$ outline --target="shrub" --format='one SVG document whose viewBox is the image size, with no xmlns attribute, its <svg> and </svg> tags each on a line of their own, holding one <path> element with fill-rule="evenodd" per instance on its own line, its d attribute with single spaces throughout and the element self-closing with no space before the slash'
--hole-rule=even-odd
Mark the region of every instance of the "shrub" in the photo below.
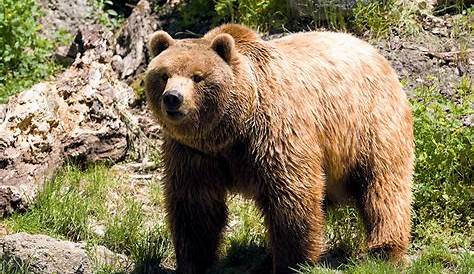
<svg viewBox="0 0 474 274">
<path fill-rule="evenodd" d="M 266 0 L 262 1 L 250 0 L 217 0 L 215 6 L 215 10 L 220 17 L 226 19 L 226 21 L 242 23 L 243 24 L 260 30 L 265 32 L 274 29 L 280 29 L 289 21 L 289 7 L 286 0 Z"/>
<path fill-rule="evenodd" d="M 177 21 L 178 31 L 189 31 L 201 34 L 213 27 L 225 22 L 240 23 L 256 29 L 262 32 L 266 32 L 274 30 L 282 30 L 283 26 L 289 21 L 289 7 L 286 0 L 266 0 L 262 1 L 252 0 L 217 0 L 213 1 L 207 0 L 196 0 L 194 1 L 184 1 L 178 8 L 178 16 Z M 158 5 L 154 10 L 159 10 Z"/>
<path fill-rule="evenodd" d="M 115 3 L 111 0 L 94 0 L 90 3 L 93 5 L 94 9 L 93 15 L 99 23 L 111 30 L 117 30 L 125 20 L 125 11 L 119 8 L 118 5 L 120 5 L 119 0 Z"/>
<path fill-rule="evenodd" d="M 179 10 L 179 16 L 178 23 L 180 27 L 184 30 L 189 30 L 193 31 L 202 32 L 201 28 L 204 24 L 208 28 L 216 25 L 220 23 L 221 19 L 218 15 L 214 9 L 214 2 L 207 0 L 193 0 L 195 1 L 184 2 L 180 5 Z"/>
<path fill-rule="evenodd" d="M 54 63 L 51 57 L 53 46 L 52 42 L 40 37 L 38 33 L 40 26 L 37 22 L 40 16 L 40 12 L 34 0 L 1 0 L 0 6 L 0 102 L 6 101 L 7 97 L 22 89 L 27 88 L 36 82 L 47 77 L 57 70 L 58 66 Z"/>
<path fill-rule="evenodd" d="M 474 113 L 469 104 L 474 98 L 472 86 L 468 78 L 464 78 L 459 87 L 454 101 L 439 94 L 434 87 L 421 87 L 415 91 L 418 99 L 412 101 L 414 116 L 416 151 L 416 165 L 414 183 L 414 223 L 415 227 L 425 225 L 431 220 L 462 233 L 468 231 L 472 227 L 474 212 L 474 201 L 472 197 L 472 183 L 474 179 L 474 162 L 473 153 L 474 133 L 473 128 L 462 124 L 465 117 Z M 415 229 L 415 236 L 424 236 L 418 234 Z"/>
<path fill-rule="evenodd" d="M 353 11 L 352 20 L 352 28 L 357 32 L 361 34 L 367 33 L 371 36 L 377 38 L 388 36 L 390 33 L 395 32 L 399 34 L 408 35 L 416 34 L 421 28 L 417 16 L 421 9 L 414 3 L 404 2 L 392 0 L 362 1 L 358 0 Z"/>
</svg>

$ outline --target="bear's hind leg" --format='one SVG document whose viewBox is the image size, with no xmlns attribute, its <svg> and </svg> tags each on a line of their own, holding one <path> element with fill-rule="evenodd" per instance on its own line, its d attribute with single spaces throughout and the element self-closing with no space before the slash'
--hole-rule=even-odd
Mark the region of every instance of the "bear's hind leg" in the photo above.
<svg viewBox="0 0 474 274">
<path fill-rule="evenodd" d="M 322 193 L 315 194 L 312 198 L 306 193 L 294 193 L 287 188 L 284 193 L 277 193 L 259 200 L 258 203 L 264 213 L 266 225 L 268 229 L 273 258 L 273 274 L 283 274 L 296 273 L 293 269 L 297 269 L 299 264 L 307 262 L 316 262 L 319 258 L 324 249 L 323 232 L 324 216 L 322 198 Z"/>
<path fill-rule="evenodd" d="M 361 193 L 357 194 L 359 207 L 364 219 L 368 235 L 368 246 L 369 252 L 395 263 L 403 261 L 405 255 L 409 244 L 411 221 L 411 168 L 403 170 L 399 167 L 393 167 L 393 169 L 375 170 L 371 171 L 369 176 L 359 177 L 359 182 L 362 182 Z"/>
</svg>

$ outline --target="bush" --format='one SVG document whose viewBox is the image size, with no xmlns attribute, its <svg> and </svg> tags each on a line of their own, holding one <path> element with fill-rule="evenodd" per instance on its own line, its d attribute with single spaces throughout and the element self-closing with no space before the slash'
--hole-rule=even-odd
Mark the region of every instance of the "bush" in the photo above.
<svg viewBox="0 0 474 274">
<path fill-rule="evenodd" d="M 178 7 L 178 17 L 175 24 L 171 28 L 177 27 L 176 32 L 180 32 L 187 31 L 192 33 L 203 34 L 209 29 L 225 22 L 240 23 L 256 29 L 262 32 L 267 32 L 275 30 L 282 30 L 284 25 L 289 21 L 289 7 L 286 0 L 266 0 L 262 1 L 252 0 L 196 0 L 194 1 L 185 1 Z M 158 6 L 154 10 L 161 10 Z"/>
<path fill-rule="evenodd" d="M 217 0 L 215 6 L 216 13 L 227 21 L 240 23 L 260 30 L 265 32 L 274 29 L 280 29 L 289 21 L 289 7 L 286 0 L 266 0 L 262 1 L 250 0 Z"/>
<path fill-rule="evenodd" d="M 473 153 L 474 133 L 473 128 L 462 124 L 465 117 L 474 113 L 469 104 L 473 101 L 474 95 L 471 84 L 468 78 L 464 78 L 459 87 L 454 101 L 441 95 L 432 87 L 421 87 L 415 91 L 418 99 L 412 102 L 414 115 L 416 151 L 416 161 L 414 193 L 415 198 L 414 205 L 414 225 L 424 227 L 431 219 L 442 225 L 444 229 L 449 228 L 456 232 L 464 233 L 472 228 L 474 212 L 474 201 L 472 197 L 472 183 L 474 179 L 474 160 Z M 420 230 L 415 229 L 415 234 Z"/>
<path fill-rule="evenodd" d="M 352 14 L 352 28 L 357 32 L 361 34 L 367 33 L 371 36 L 377 38 L 388 36 L 393 32 L 404 35 L 410 35 L 418 33 L 421 27 L 418 21 L 418 16 L 420 9 L 415 3 L 403 2 L 392 0 L 364 1 L 358 0 Z"/>
<path fill-rule="evenodd" d="M 38 81 L 45 78 L 53 73 L 58 67 L 50 57 L 53 50 L 53 46 L 52 42 L 40 37 L 38 33 L 40 26 L 37 22 L 40 17 L 39 9 L 34 0 L 2 0 L 0 3 L 0 50 L 0 91 L 0 102 L 6 101 L 7 97 L 22 89 L 29 87 Z"/>
</svg>

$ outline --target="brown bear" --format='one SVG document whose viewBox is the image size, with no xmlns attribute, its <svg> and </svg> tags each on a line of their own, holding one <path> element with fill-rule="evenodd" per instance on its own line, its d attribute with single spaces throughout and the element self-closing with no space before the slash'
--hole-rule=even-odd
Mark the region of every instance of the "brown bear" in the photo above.
<svg viewBox="0 0 474 274">
<path fill-rule="evenodd" d="M 354 200 L 366 224 L 369 250 L 386 255 L 392 261 L 400 261 L 406 252 L 410 234 L 411 188 L 414 148 L 411 110 L 395 73 L 387 60 L 368 44 L 347 34 L 327 32 L 298 33 L 266 42 L 248 27 L 228 23 L 212 30 L 201 38 L 176 40 L 164 31 L 159 31 L 150 36 L 149 48 L 154 57 L 149 64 L 145 84 L 148 101 L 164 132 L 163 154 L 165 199 L 176 255 L 178 273 L 204 273 L 215 261 L 227 215 L 226 194 L 239 193 L 254 200 L 263 214 L 273 258 L 273 273 L 289 273 L 300 263 L 317 261 L 324 249 L 323 225 L 325 217 L 323 204 L 326 200 L 336 204 Z"/>
</svg>

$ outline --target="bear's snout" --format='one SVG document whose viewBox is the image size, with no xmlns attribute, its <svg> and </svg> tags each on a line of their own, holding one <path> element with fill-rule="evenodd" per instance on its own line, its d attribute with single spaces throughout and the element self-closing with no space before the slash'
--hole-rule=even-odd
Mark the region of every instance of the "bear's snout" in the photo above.
<svg viewBox="0 0 474 274">
<path fill-rule="evenodd" d="M 175 90 L 171 90 L 164 92 L 162 97 L 163 105 L 165 109 L 167 114 L 172 117 L 177 116 L 177 114 L 180 114 L 179 109 L 182 106 L 183 102 L 183 96 L 179 91 Z"/>
</svg>

